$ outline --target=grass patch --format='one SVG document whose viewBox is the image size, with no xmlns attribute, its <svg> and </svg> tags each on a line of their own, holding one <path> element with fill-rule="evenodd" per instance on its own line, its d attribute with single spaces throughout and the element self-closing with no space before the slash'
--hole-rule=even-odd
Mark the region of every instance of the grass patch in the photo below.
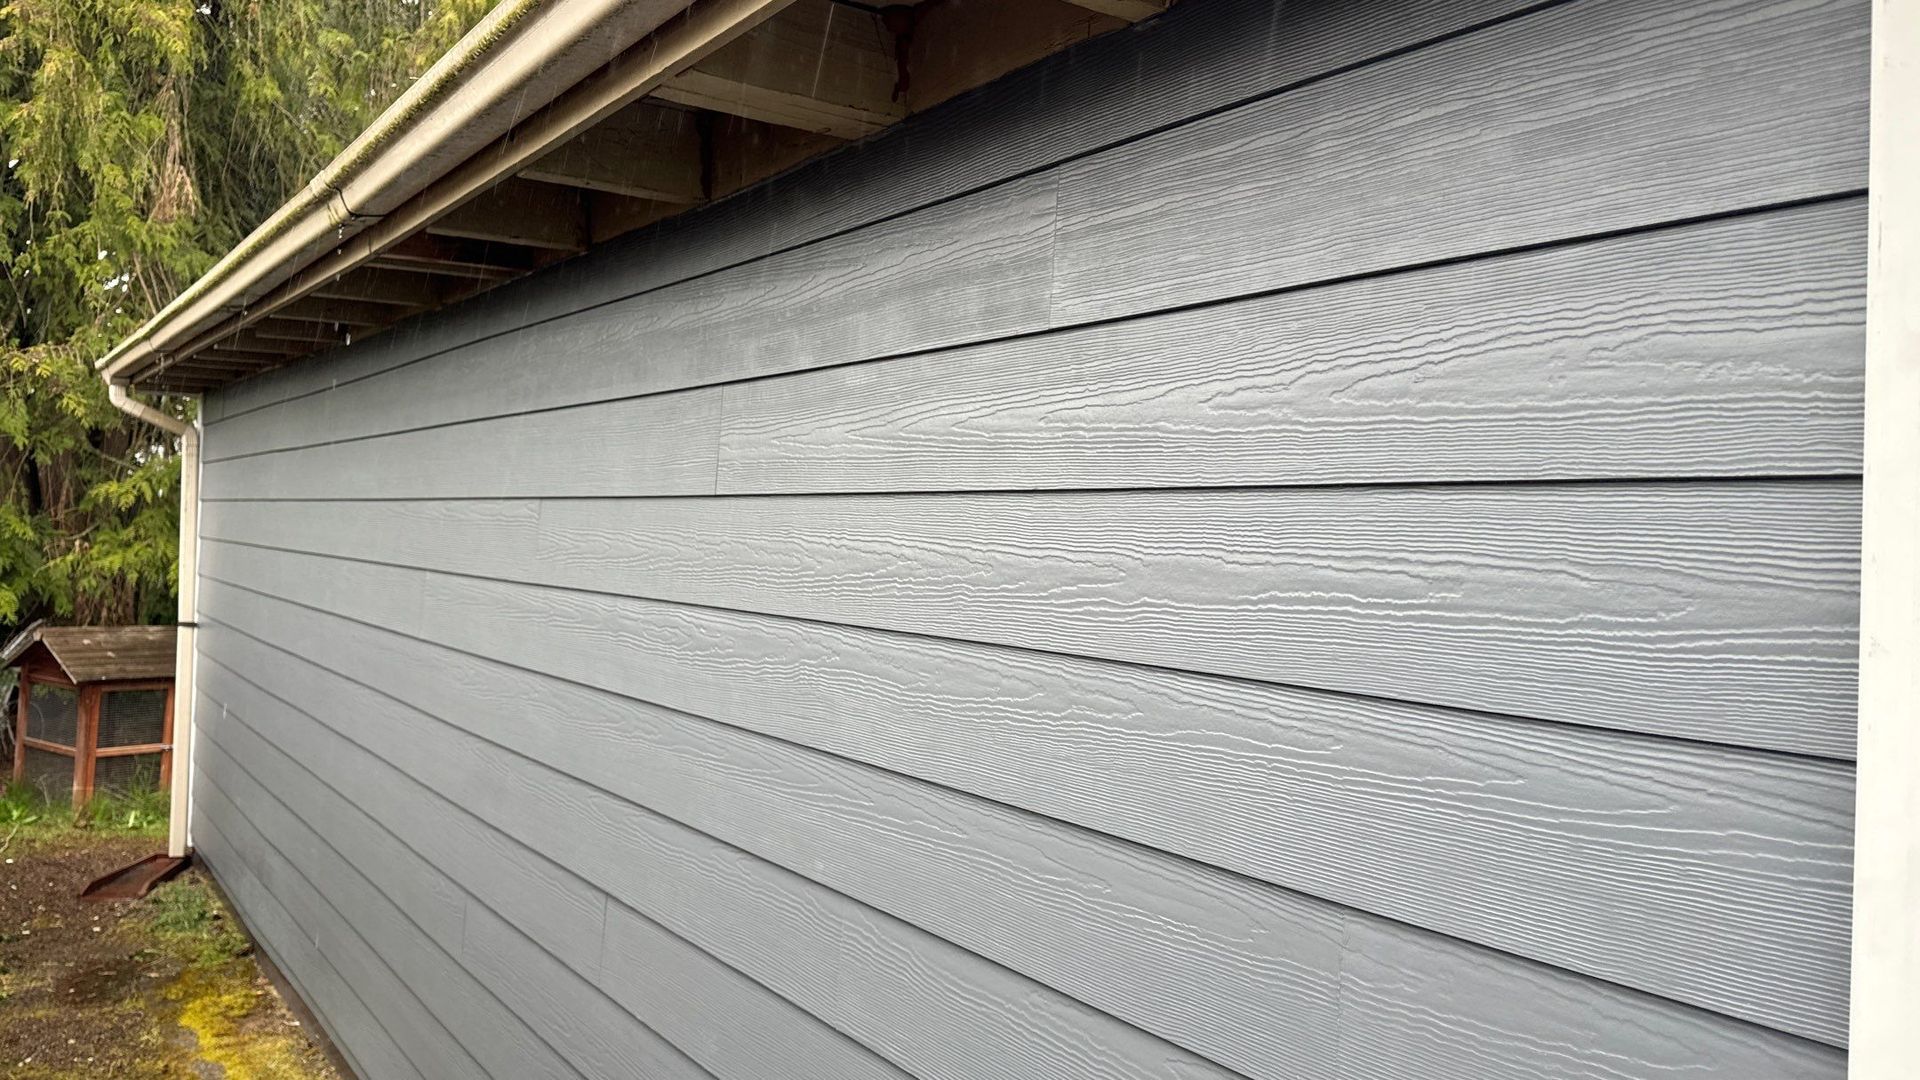
<svg viewBox="0 0 1920 1080">
<path fill-rule="evenodd" d="M 149 834 L 164 827 L 163 802 L 115 800 L 77 814 L 68 806 L 16 794 L 0 798 L 0 838 L 16 832 L 0 866 L 0 1076 L 22 1080 L 74 1080 L 113 1077 L 174 1080 L 224 1076 L 231 1080 L 334 1080 L 335 1074 L 261 974 L 248 939 L 203 870 L 192 868 L 136 902 L 83 902 L 75 895 L 86 881 L 155 849 Z"/>
<path fill-rule="evenodd" d="M 13 841 L 46 840 L 76 829 L 99 834 L 119 835 L 164 836 L 167 830 L 170 800 L 168 792 L 160 790 L 100 794 L 78 809 L 61 800 L 49 800 L 30 785 L 20 784 L 0 792 L 0 851 L 9 851 Z"/>
<path fill-rule="evenodd" d="M 219 965 L 249 954 L 251 945 L 222 909 L 205 882 L 197 876 L 188 876 L 168 882 L 154 889 L 140 906 L 139 915 L 159 944 L 174 951 L 189 964 L 203 966 Z"/>
</svg>

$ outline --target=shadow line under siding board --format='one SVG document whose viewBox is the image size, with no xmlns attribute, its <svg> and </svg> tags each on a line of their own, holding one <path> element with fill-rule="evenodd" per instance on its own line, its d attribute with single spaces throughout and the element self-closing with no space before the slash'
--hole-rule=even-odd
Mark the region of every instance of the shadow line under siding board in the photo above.
<svg viewBox="0 0 1920 1080">
<path fill-rule="evenodd" d="M 205 611 L 338 671 L 354 671 L 432 714 L 473 723 L 487 711 L 466 689 L 505 683 L 500 695 L 552 716 L 552 729 L 588 728 L 566 755 L 578 774 L 619 792 L 600 747 L 643 722 L 643 699 L 1021 807 L 1337 901 L 1814 1036 L 1844 1037 L 1850 771 L 1835 764 L 1335 696 L 747 615 L 390 570 L 361 582 L 376 593 L 428 592 L 433 623 L 409 629 L 444 644 L 423 652 L 418 641 L 293 606 L 327 600 L 308 586 L 328 578 L 329 561 L 219 545 L 208 550 Z M 949 913 L 959 924 L 930 925 L 912 892 L 875 894 L 858 861 L 818 840 L 793 866 L 982 952 L 995 932 L 963 929 L 980 911 Z M 451 651 L 461 649 L 627 696 L 609 699 L 543 678 L 533 687 Z M 884 773 L 862 773 L 844 789 L 940 800 Z M 1011 941 L 997 958 L 1018 968 L 1044 951 Z M 370 613 L 349 598 L 332 598 L 341 617 Z M 776 817 L 798 838 L 804 810 Z M 668 816 L 705 828 L 698 806 Z M 822 758 L 805 773 L 859 768 Z M 1084 768 L 1095 747 L 1104 766 L 1096 783 Z M 729 745 L 756 737 L 718 732 L 703 737 Z M 419 671 L 463 672 L 460 678 L 419 679 Z M 1743 843 L 1731 851 L 1723 836 L 1731 825 Z M 289 601 L 251 591 L 269 584 Z M 757 756 L 794 754 L 766 745 Z"/>
<path fill-rule="evenodd" d="M 376 1077 L 421 1080 L 421 1074 L 337 972 L 315 941 L 303 932 L 270 891 L 255 878 L 253 872 L 212 822 L 196 820 L 195 854 L 241 911 L 261 946 L 323 1024 L 338 1049 L 361 1080 Z"/>
<path fill-rule="evenodd" d="M 279 664 L 268 675 L 276 685 L 258 692 L 318 702 L 325 715 L 301 714 L 342 739 L 351 737 L 332 725 L 348 724 L 428 791 L 471 807 L 493 827 L 531 843 L 536 836 L 559 864 L 622 902 L 609 908 L 609 922 L 646 917 L 861 1044 L 917 1074 L 971 1076 L 1226 1077 L 1237 1075 L 952 944 L 790 872 L 449 727 L 437 745 L 409 743 L 403 706 L 339 676 L 308 665 Z M 222 648 L 232 655 L 244 639 L 229 633 Z"/>
<path fill-rule="evenodd" d="M 854 234 L 438 354 L 287 407 L 246 414 L 218 425 L 208 450 L 223 457 L 489 416 L 505 401 L 521 410 L 588 403 L 612 397 L 674 390 L 1045 328 L 1054 218 L 1053 179 L 1042 175 Z"/>
<path fill-rule="evenodd" d="M 202 535 L 217 540 L 514 581 L 893 630 L 1834 758 L 1851 755 L 1857 608 L 1858 482 L 1830 481 L 1239 491 L 541 501 L 208 503 Z"/>
<path fill-rule="evenodd" d="M 314 637 L 310 623 L 280 622 L 280 642 L 297 642 L 314 665 L 345 672 L 471 736 L 483 738 L 806 876 L 1167 1039 L 1254 1076 L 1312 1075 L 1303 1062 L 1332 1059 L 1333 986 L 1342 935 L 1337 908 L 1075 830 L 1057 834 L 1051 822 L 786 744 L 464 656 L 374 636 L 357 624 L 341 642 Z M 423 661 L 444 677 L 406 694 L 390 685 L 394 668 Z M 245 594 L 232 589 L 221 595 L 218 618 L 247 634 L 256 620 L 238 610 Z M 364 670 L 349 665 L 376 649 L 388 649 L 389 662 Z"/>
<path fill-rule="evenodd" d="M 1709 0 L 1679 6 L 1660 0 L 1586 0 L 1554 7 L 1287 94 L 1189 124 L 1060 168 L 1054 322 L 1080 322 L 1563 237 L 1860 189 L 1865 178 L 1868 5 L 1860 0 L 1814 0 L 1756 8 L 1743 0 Z"/>
<path fill-rule="evenodd" d="M 1310 0 L 1275 9 L 1270 0 L 1210 0 L 1182 7 L 1127 33 L 1104 36 L 987 85 L 810 165 L 716 204 L 657 225 L 461 305 L 401 324 L 377 338 L 306 363 L 280 368 L 210 396 L 206 404 L 209 423 L 336 386 L 441 351 L 820 241 L 1023 177 L 1040 169 L 1243 100 L 1276 91 L 1537 6 L 1539 0 L 1456 0 L 1414 3 L 1389 20 L 1342 0 Z"/>
<path fill-rule="evenodd" d="M 719 493 L 1305 485 L 1858 472 L 1864 327 L 1864 200 L 1771 212 L 914 357 L 722 386 Z M 319 496 L 329 488 L 324 461 L 243 488 L 245 495 Z M 543 494 L 647 494 L 588 482 Z"/>
<path fill-rule="evenodd" d="M 465 867 L 489 868 L 489 883 L 478 890 L 493 907 L 570 968 L 590 978 L 597 970 L 605 897 L 571 874 L 559 873 L 551 861 L 481 821 L 469 811 L 427 792 L 413 792 L 413 802 L 402 801 L 410 780 L 403 771 L 355 744 L 327 742 L 311 731 L 279 725 L 270 744 L 290 758 L 311 766 L 332 763 L 318 778 L 367 817 L 385 825 L 406 848 L 470 893 L 481 883 L 455 873 Z M 201 696 L 215 703 L 207 715 L 218 739 L 218 726 L 229 721 L 244 726 L 269 723 L 268 699 L 237 680 L 216 652 L 202 648 Z"/>
<path fill-rule="evenodd" d="M 201 481 L 207 499 L 606 497 L 712 493 L 752 494 L 1003 489 L 1134 488 L 1857 473 L 1860 461 L 1864 201 L 1858 199 L 1784 210 L 1110 324 L 886 361 L 315 444 L 208 461 Z"/>
<path fill-rule="evenodd" d="M 308 831 L 289 836 L 283 829 L 279 844 L 270 839 L 263 820 L 291 821 L 258 783 L 217 759 L 226 755 L 214 736 L 202 743 L 213 760 L 196 777 L 195 808 L 216 821 L 250 865 L 294 917 L 323 947 L 348 983 L 367 996 L 383 1024 L 419 1070 L 426 1075 L 470 1075 L 512 1080 L 522 1077 L 579 1080 L 579 1075 L 527 1032 L 521 1022 L 474 981 L 441 946 L 424 935 L 402 911 L 355 874 L 315 875 L 315 846 L 321 843 Z M 214 773 L 240 792 L 230 796 Z M 238 810 L 242 798 L 248 799 L 249 814 Z M 516 1027 L 525 1039 L 513 1038 Z"/>
<path fill-rule="evenodd" d="M 476 896 L 407 847 L 384 826 L 367 818 L 360 829 L 342 829 L 345 821 L 364 814 L 251 727 L 275 728 L 272 722 L 244 719 L 222 707 L 237 722 L 224 727 L 218 742 L 235 744 L 220 750 L 247 778 L 257 798 L 298 799 L 283 826 L 314 831 L 328 847 L 322 860 L 331 867 L 316 878 L 313 868 L 302 868 L 314 880 L 330 881 L 342 871 L 362 876 L 385 897 L 418 889 L 420 880 L 435 880 L 457 895 L 464 916 L 451 948 L 460 965 L 538 1032 L 544 1040 L 590 1077 L 706 1077 L 710 1075 L 636 1015 L 625 1012 L 604 992 L 504 920 Z M 788 1076 L 821 1078 L 867 1075 L 841 1061 L 828 1070 L 807 1071 L 798 1031 L 789 1028 L 781 1045 Z M 403 857 L 367 862 L 366 842 L 398 846 Z M 753 1041 L 736 1032 L 727 1050 L 747 1049 Z M 721 1075 L 773 1075 L 763 1066 Z M 479 860 L 461 865 L 469 874 L 491 863 Z M 742 1008 L 728 1014 L 744 1019 L 757 1011 Z M 698 990 L 697 978 L 677 981 Z M 276 831 L 263 827 L 262 831 L 272 843 Z M 275 795 L 258 790 L 271 782 Z"/>
<path fill-rule="evenodd" d="M 681 1001 L 613 994 L 627 987 L 626 976 L 606 970 L 604 930 L 596 928 L 594 965 L 586 972 L 556 954 L 549 931 L 508 922 L 497 910 L 514 877 L 536 862 L 540 872 L 565 878 L 570 888 L 592 892 L 605 907 L 605 895 L 564 867 L 526 849 L 522 864 L 504 864 L 471 845 L 465 855 L 439 844 L 448 857 L 442 864 L 416 852 L 406 861 L 461 888 L 468 918 L 482 904 L 494 926 L 512 926 L 517 945 L 492 932 L 490 943 L 508 947 L 553 978 L 540 989 L 567 998 L 572 1017 L 553 1001 L 532 1010 L 557 1022 L 554 1043 L 571 1056 L 583 1049 L 567 1040 L 583 1039 L 586 1061 L 619 1060 L 614 1076 L 631 1075 L 639 1062 L 648 1062 L 647 1076 L 665 1062 L 669 1075 L 706 1074 L 703 1063 L 724 1076 L 790 1075 L 799 1080 L 900 1080 L 900 1075 L 875 1056 L 711 958 L 679 947 L 672 955 L 682 968 L 674 982 L 690 993 Z M 258 769 L 262 759 L 285 757 L 294 768 L 289 745 L 299 746 L 305 759 L 320 761 L 367 760 L 394 774 L 384 804 L 412 795 L 440 802 L 442 793 L 353 740 L 347 733 L 331 728 L 212 660 L 219 696 L 244 703 L 245 713 L 223 705 L 223 717 L 235 721 L 222 737 L 246 749 Z M 779 1022 L 750 1038 L 735 1031 L 729 1043 L 711 1047 L 703 1043 L 686 1006 L 697 999 L 730 1001 L 735 1018 Z M 433 824 L 388 815 L 400 843 L 434 849 L 426 832 Z M 527 989 L 518 984 L 531 974 L 531 968 L 499 971 L 507 984 L 494 989 L 526 1004 Z M 458 957 L 476 975 L 498 968 L 499 959 L 480 964 L 466 947 L 471 932 L 464 919 Z M 664 958 L 657 941 L 644 950 L 614 957 L 613 962 L 653 967 Z M 459 812 L 503 843 L 519 847 L 519 843 L 465 810 Z M 583 1034 L 577 1029 L 589 1013 L 617 1026 Z M 687 1058 L 680 1046 L 708 1050 L 699 1064 Z M 645 1016 L 622 1009 L 624 1001 L 652 1006 Z M 279 780 L 299 788 L 299 775 L 281 772 Z M 404 884 L 397 865 L 382 877 Z M 320 798 L 351 806 L 337 791 Z M 329 784 L 316 773 L 311 786 Z M 409 737 L 388 732 L 388 739 Z"/>
<path fill-rule="evenodd" d="M 998 187 L 804 247 L 444 351 L 332 389 L 326 409 L 242 414 L 221 423 L 225 451 L 238 454 L 483 415 L 501 399 L 547 408 L 933 348 L 1564 238 L 1859 190 L 1864 168 L 1864 5 L 1857 0 L 1815 0 L 1754 15 L 1726 0 L 1708 16 L 1662 15 L 1659 3 L 1586 0 L 1543 11 Z M 1420 114 L 1437 145 L 1391 142 L 1435 188 L 1420 198 L 1356 203 L 1357 179 L 1379 175 L 1382 131 L 1405 137 L 1407 124 L 1372 116 L 1436 72 L 1456 81 L 1458 102 Z M 1496 105 L 1518 119 L 1541 113 L 1567 117 L 1557 135 L 1519 119 L 1507 126 L 1487 119 L 1482 72 L 1517 86 Z M 1637 94 L 1597 94 L 1590 83 L 1597 65 L 1610 59 L 1635 78 Z M 1458 142 L 1456 114 L 1465 109 L 1488 145 Z M 1277 160 L 1248 188 L 1246 154 L 1265 153 Z M 1177 194 L 1110 200 L 1156 181 Z M 378 419 L 398 401 L 429 412 L 406 419 Z M 1803 40 L 1834 42 L 1833 48 L 1802 50 Z M 1588 116 L 1600 101 L 1620 115 Z M 331 424 L 304 429 L 315 412 Z M 1521 146 L 1501 141 L 1515 125 Z M 1210 185 L 1206 169 L 1230 170 Z M 485 387 L 476 404 L 462 391 Z M 1463 204 L 1499 211 L 1465 214 Z"/>
<path fill-rule="evenodd" d="M 1344 960 L 1326 973 L 1342 982 L 1343 1054 L 1369 1061 L 1404 1060 L 1406 1071 L 1364 1073 L 1371 1077 L 1536 1078 L 1539 1052 L 1551 1052 L 1564 1076 L 1603 1077 L 1691 1075 L 1745 1079 L 1840 1076 L 1845 1057 L 1830 1048 L 1664 1001 L 1349 910 L 1341 940 L 1381 951 Z M 551 801 L 553 791 L 568 786 L 568 777 L 534 769 L 519 756 L 469 746 L 469 735 L 448 728 L 451 741 L 431 753 L 452 753 L 483 764 L 477 779 L 439 765 L 440 784 L 485 784 L 509 805 L 500 811 L 510 821 L 538 820 L 544 813 L 519 801 L 527 797 Z M 346 719 L 381 716 L 379 732 L 422 730 L 409 715 L 436 729 L 443 724 L 406 709 L 383 713 L 380 696 L 366 701 L 352 681 L 321 670 L 322 682 L 357 700 L 340 706 Z M 1302 1061 L 1294 1067 L 1257 1075 L 1321 1075 L 1336 1064 Z M 1574 1053 L 1559 1039 L 1568 1030 L 1588 1033 Z M 963 829 L 965 819 L 941 816 L 942 828 Z M 609 804 L 611 820 L 621 820 L 633 811 Z M 336 694 L 302 694 L 332 703 Z M 1286 903 L 1314 903 L 1269 893 Z M 624 837 L 625 827 L 614 825 L 609 833 Z M 1514 1009 L 1517 999 L 1530 1002 L 1525 1010 Z"/>
</svg>

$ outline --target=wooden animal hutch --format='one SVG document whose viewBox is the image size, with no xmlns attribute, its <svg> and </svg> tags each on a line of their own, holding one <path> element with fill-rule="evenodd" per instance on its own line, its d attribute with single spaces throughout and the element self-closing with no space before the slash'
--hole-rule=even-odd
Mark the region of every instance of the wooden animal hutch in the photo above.
<svg viewBox="0 0 1920 1080">
<path fill-rule="evenodd" d="M 175 630 L 172 626 L 50 627 L 36 624 L 15 637 L 0 654 L 0 664 L 19 668 L 12 783 L 33 785 L 51 799 L 69 798 L 78 807 L 98 793 L 124 793 L 167 788 L 171 764 Z"/>
</svg>

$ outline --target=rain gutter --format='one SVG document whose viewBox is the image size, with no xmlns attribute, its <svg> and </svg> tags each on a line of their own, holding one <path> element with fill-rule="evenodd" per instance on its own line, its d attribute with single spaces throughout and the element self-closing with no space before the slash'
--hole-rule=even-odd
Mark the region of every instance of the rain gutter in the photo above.
<svg viewBox="0 0 1920 1080">
<path fill-rule="evenodd" d="M 200 429 L 130 396 L 131 374 L 216 340 L 271 294 L 286 302 L 323 278 L 344 272 L 636 98 L 792 2 L 781 0 L 504 0 L 300 192 L 195 282 L 97 363 L 119 410 L 179 438 L 182 469 L 171 791 L 168 855 L 180 858 L 188 853 L 194 718 L 199 522 Z M 649 37 L 660 25 L 685 12 L 673 32 Z"/>
<path fill-rule="evenodd" d="M 203 275 L 97 363 L 108 382 L 126 384 L 132 372 L 159 362 L 240 314 L 304 267 L 381 221 L 513 129 L 516 124 L 605 66 L 690 5 L 690 0 L 504 0 L 296 195 Z"/>
</svg>

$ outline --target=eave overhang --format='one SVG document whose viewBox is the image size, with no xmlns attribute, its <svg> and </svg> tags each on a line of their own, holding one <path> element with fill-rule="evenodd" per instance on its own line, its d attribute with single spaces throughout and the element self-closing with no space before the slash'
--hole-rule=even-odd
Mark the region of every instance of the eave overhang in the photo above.
<svg viewBox="0 0 1920 1080">
<path fill-rule="evenodd" d="M 1083 39 L 1158 13 L 1169 0 L 935 0 L 885 6 L 837 0 L 504 0 L 326 168 L 210 270 L 98 362 L 105 378 L 117 386 L 171 393 L 199 393 L 367 336 L 408 317 L 459 301 L 620 235 L 727 195 L 854 139 L 868 137 L 941 100 Z"/>
</svg>

